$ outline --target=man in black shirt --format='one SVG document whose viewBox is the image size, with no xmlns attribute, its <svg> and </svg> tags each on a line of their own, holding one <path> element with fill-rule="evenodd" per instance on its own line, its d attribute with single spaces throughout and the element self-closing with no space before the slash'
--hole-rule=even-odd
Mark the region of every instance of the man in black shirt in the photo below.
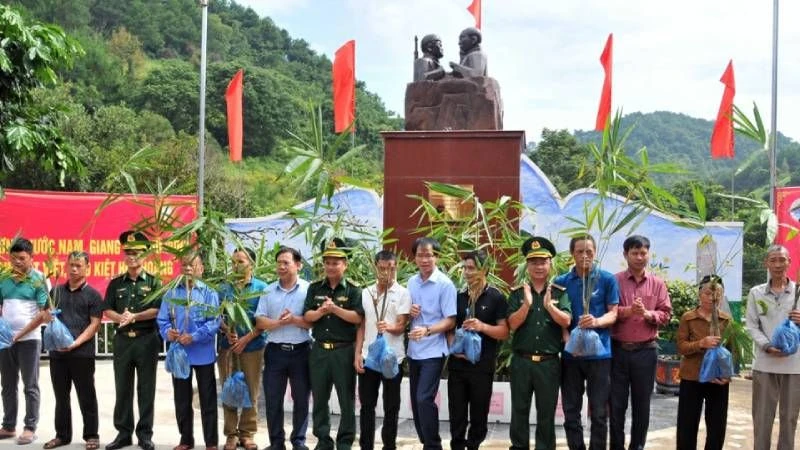
<svg viewBox="0 0 800 450">
<path fill-rule="evenodd" d="M 55 424 L 56 436 L 43 445 L 46 450 L 69 444 L 72 439 L 72 423 L 70 399 L 70 388 L 74 384 L 83 420 L 83 436 L 87 450 L 97 450 L 99 446 L 98 423 L 98 404 L 94 381 L 95 363 L 95 349 L 94 336 L 99 328 L 102 312 L 102 298 L 99 292 L 87 284 L 86 278 L 89 265 L 88 253 L 75 251 L 68 256 L 68 281 L 64 284 L 56 286 L 51 293 L 56 308 L 61 310 L 58 317 L 66 326 L 75 340 L 69 347 L 49 352 L 50 360 L 50 371 L 55 399 Z"/>
<path fill-rule="evenodd" d="M 507 339 L 509 335 L 507 320 L 507 305 L 504 295 L 494 287 L 488 285 L 486 279 L 488 271 L 487 256 L 483 250 L 469 252 L 463 255 L 462 260 L 466 289 L 457 295 L 457 305 L 456 328 L 477 332 L 481 339 L 481 350 L 480 359 L 475 363 L 471 362 L 462 354 L 451 355 L 448 364 L 448 403 L 450 418 L 451 450 L 478 449 L 485 438 L 488 430 L 487 425 L 498 346 L 498 342 Z"/>
</svg>

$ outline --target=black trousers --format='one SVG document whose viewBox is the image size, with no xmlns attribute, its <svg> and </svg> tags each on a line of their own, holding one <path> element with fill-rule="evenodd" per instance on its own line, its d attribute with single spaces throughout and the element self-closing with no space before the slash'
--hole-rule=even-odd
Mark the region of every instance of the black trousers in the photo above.
<svg viewBox="0 0 800 450">
<path fill-rule="evenodd" d="M 306 434 L 309 418 L 309 402 L 311 393 L 309 367 L 309 358 L 310 348 L 309 344 L 299 344 L 290 351 L 282 350 L 279 344 L 269 343 L 265 349 L 265 365 L 263 373 L 263 391 L 265 396 L 266 416 L 270 444 L 281 449 L 285 441 L 284 418 L 284 400 L 287 384 L 289 384 L 293 403 L 292 422 L 293 426 L 290 438 L 292 446 L 298 446 L 305 445 Z"/>
<path fill-rule="evenodd" d="M 588 397 L 589 416 L 591 423 L 589 449 L 594 450 L 606 450 L 608 430 L 608 401 L 610 389 L 610 373 L 611 359 L 594 360 L 570 359 L 564 358 L 562 362 L 562 381 L 561 385 L 562 405 L 565 418 L 564 427 L 566 433 L 568 448 L 572 450 L 585 450 L 585 445 L 581 420 L 582 400 L 585 390 Z"/>
<path fill-rule="evenodd" d="M 94 379 L 95 367 L 95 359 L 80 357 L 50 358 L 50 372 L 55 398 L 55 421 L 56 438 L 68 443 L 72 441 L 72 431 L 71 388 L 75 386 L 79 406 L 83 419 L 83 440 L 99 438 L 98 431 L 98 405 Z"/>
<path fill-rule="evenodd" d="M 172 377 L 176 419 L 180 436 L 180 444 L 194 446 L 193 420 L 194 416 L 194 411 L 192 407 L 192 398 L 193 394 L 192 383 L 192 372 L 196 375 L 200 405 L 203 434 L 206 447 L 218 446 L 218 422 L 216 377 L 214 363 L 204 365 L 191 365 L 190 376 L 185 380 Z"/>
<path fill-rule="evenodd" d="M 729 392 L 729 385 L 719 385 L 711 383 L 701 383 L 697 381 L 681 380 L 679 390 L 679 398 L 677 424 L 677 450 L 695 450 L 697 446 L 697 436 L 701 414 L 704 410 L 706 433 L 705 450 L 722 450 L 724 442 L 726 429 Z"/>
<path fill-rule="evenodd" d="M 629 449 L 635 450 L 644 449 L 649 426 L 650 404 L 655 379 L 655 370 L 657 358 L 657 348 L 646 348 L 630 351 L 624 350 L 618 345 L 613 345 L 612 357 L 610 407 L 610 450 L 625 450 L 625 419 L 629 396 L 631 407 L 631 427 Z"/>
<path fill-rule="evenodd" d="M 361 404 L 360 411 L 360 428 L 359 445 L 362 450 L 372 450 L 374 446 L 374 440 L 376 421 L 376 409 L 380 385 L 383 385 L 383 410 L 384 414 L 381 433 L 383 445 L 383 450 L 395 450 L 401 397 L 400 393 L 402 378 L 402 371 L 399 371 L 396 377 L 389 379 L 385 378 L 378 372 L 366 368 L 364 373 L 358 375 L 358 393 Z"/>
<path fill-rule="evenodd" d="M 492 392 L 493 373 L 484 373 L 476 371 L 451 371 L 448 376 L 448 407 L 450 421 L 451 443 L 450 450 L 478 449 L 488 433 L 487 422 Z"/>
</svg>

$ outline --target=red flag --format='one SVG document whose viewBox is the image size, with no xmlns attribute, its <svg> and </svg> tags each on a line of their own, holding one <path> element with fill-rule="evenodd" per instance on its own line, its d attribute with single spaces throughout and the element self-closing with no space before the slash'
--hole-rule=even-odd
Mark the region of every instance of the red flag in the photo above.
<svg viewBox="0 0 800 450">
<path fill-rule="evenodd" d="M 473 0 L 471 4 L 468 6 L 467 10 L 471 13 L 475 20 L 476 25 L 475 25 L 477 29 L 481 30 L 481 0 Z"/>
<path fill-rule="evenodd" d="M 332 71 L 335 132 L 339 133 L 346 130 L 355 121 L 355 41 L 351 40 L 347 42 L 336 51 Z"/>
<path fill-rule="evenodd" d="M 731 59 L 728 65 L 720 80 L 725 86 L 715 125 L 711 137 L 711 153 L 712 159 L 727 158 L 734 158 L 734 145 L 733 110 L 733 102 L 735 94 L 735 84 L 733 67 Z"/>
<path fill-rule="evenodd" d="M 243 112 L 242 107 L 243 85 L 243 71 L 241 68 L 231 80 L 226 90 L 225 98 L 227 106 L 227 114 L 229 145 L 229 157 L 232 162 L 241 161 L 242 157 L 243 129 Z"/>
<path fill-rule="evenodd" d="M 613 32 L 608 37 L 603 51 L 600 57 L 600 62 L 603 67 L 605 75 L 596 121 L 596 131 L 604 131 L 611 110 L 612 90 L 612 80 L 613 40 Z"/>
</svg>

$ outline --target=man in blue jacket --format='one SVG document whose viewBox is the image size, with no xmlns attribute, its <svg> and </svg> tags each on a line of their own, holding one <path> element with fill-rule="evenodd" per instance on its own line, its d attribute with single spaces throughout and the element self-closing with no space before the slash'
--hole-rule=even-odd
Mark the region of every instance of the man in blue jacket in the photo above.
<svg viewBox="0 0 800 450">
<path fill-rule="evenodd" d="M 176 413 L 176 419 L 181 442 L 172 450 L 191 450 L 194 446 L 191 372 L 196 374 L 203 432 L 206 450 L 217 450 L 218 436 L 217 392 L 214 365 L 216 357 L 215 348 L 215 338 L 219 328 L 218 309 L 219 305 L 218 294 L 197 278 L 203 273 L 203 265 L 198 252 L 193 249 L 180 258 L 182 275 L 174 287 L 165 293 L 157 317 L 157 325 L 162 338 L 168 342 L 170 346 L 180 344 L 185 348 L 190 366 L 188 379 L 172 378 Z"/>
</svg>

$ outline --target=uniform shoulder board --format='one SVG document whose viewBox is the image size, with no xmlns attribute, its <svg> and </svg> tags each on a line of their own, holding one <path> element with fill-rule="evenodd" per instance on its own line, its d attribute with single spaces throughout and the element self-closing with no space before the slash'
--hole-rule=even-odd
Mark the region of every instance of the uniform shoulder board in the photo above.
<svg viewBox="0 0 800 450">
<path fill-rule="evenodd" d="M 555 290 L 561 293 L 565 292 L 566 291 L 566 287 L 553 283 L 550 284 L 551 290 Z"/>
</svg>

